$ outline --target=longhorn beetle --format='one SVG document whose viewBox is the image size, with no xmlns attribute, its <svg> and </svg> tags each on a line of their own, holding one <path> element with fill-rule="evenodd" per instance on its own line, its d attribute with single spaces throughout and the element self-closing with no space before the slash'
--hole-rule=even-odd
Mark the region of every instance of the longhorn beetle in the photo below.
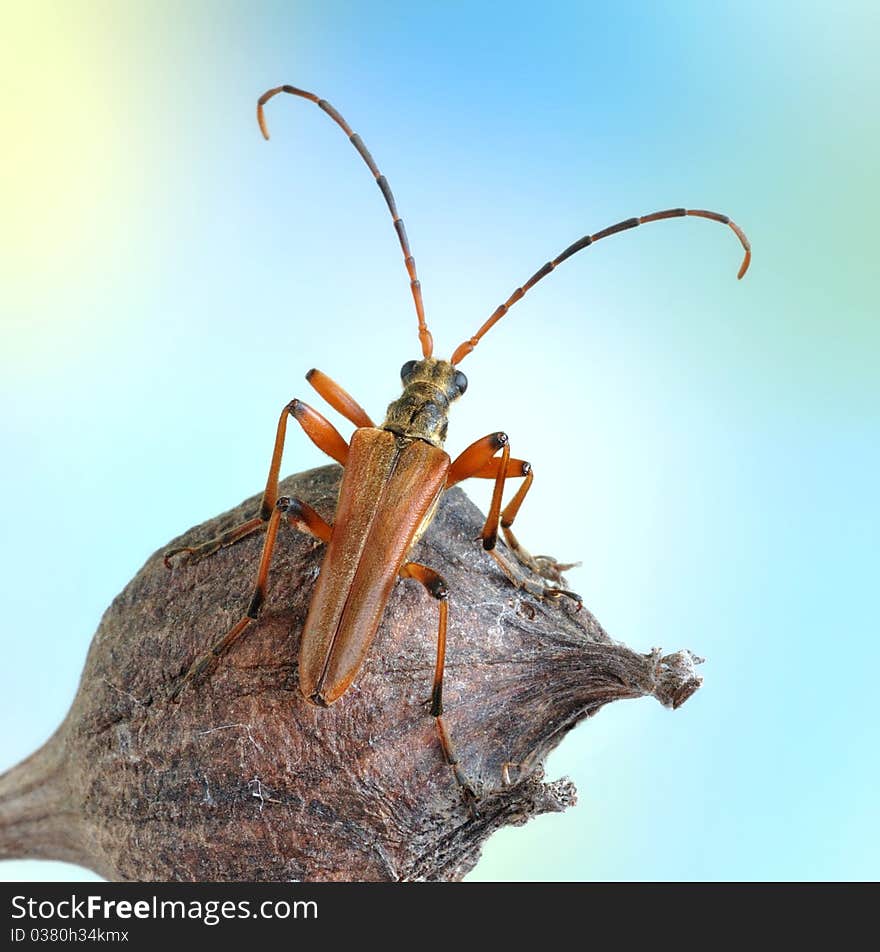
<svg viewBox="0 0 880 952">
<path fill-rule="evenodd" d="M 316 410 L 296 398 L 282 409 L 259 515 L 198 546 L 185 546 L 167 551 L 165 561 L 183 552 L 194 562 L 263 529 L 265 536 L 253 594 L 242 618 L 204 654 L 197 658 L 170 693 L 173 700 L 186 684 L 206 673 L 260 615 L 279 525 L 283 521 L 327 544 L 302 634 L 299 658 L 299 686 L 307 701 L 324 708 L 342 697 L 355 678 L 379 626 L 396 578 L 414 578 L 439 603 L 438 643 L 430 712 L 434 719 L 442 754 L 470 803 L 477 799 L 459 765 L 443 717 L 442 693 L 449 591 L 443 578 L 430 567 L 408 560 L 408 555 L 433 520 L 442 493 L 468 478 L 494 480 L 492 499 L 481 535 L 482 545 L 514 585 L 539 598 L 570 598 L 580 607 L 581 598 L 563 587 L 562 572 L 570 567 L 545 556 L 533 557 L 517 541 L 511 527 L 534 480 L 529 462 L 511 457 L 507 435 L 498 431 L 475 441 L 453 461 L 444 451 L 449 407 L 466 392 L 467 379 L 458 366 L 482 338 L 530 289 L 565 260 L 599 240 L 647 223 L 691 215 L 729 225 L 743 246 L 744 256 L 737 278 L 743 278 L 750 263 L 750 245 L 743 231 L 725 215 L 705 210 L 675 208 L 625 220 L 579 239 L 542 267 L 499 306 L 473 336 L 460 344 L 448 361 L 434 357 L 414 257 L 389 184 L 363 142 L 332 105 L 312 93 L 285 84 L 267 91 L 257 101 L 257 119 L 264 138 L 269 139 L 263 108 L 269 100 L 281 92 L 312 101 L 341 128 L 372 173 L 390 211 L 403 254 L 416 311 L 422 358 L 406 362 L 401 369 L 403 394 L 389 405 L 384 423 L 378 427 L 356 401 L 333 380 L 314 368 L 305 377 L 320 396 L 356 427 L 350 443 Z M 278 495 L 279 470 L 290 415 L 320 449 L 344 467 L 333 526 L 302 500 Z M 524 479 L 512 499 L 502 509 L 502 497 L 507 479 Z M 519 566 L 495 548 L 499 526 Z"/>
</svg>

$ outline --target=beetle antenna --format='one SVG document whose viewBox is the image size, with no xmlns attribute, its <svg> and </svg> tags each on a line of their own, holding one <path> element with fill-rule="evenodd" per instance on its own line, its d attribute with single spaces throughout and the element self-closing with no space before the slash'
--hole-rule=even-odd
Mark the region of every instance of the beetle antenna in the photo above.
<svg viewBox="0 0 880 952">
<path fill-rule="evenodd" d="M 745 254 L 737 276 L 740 280 L 745 274 L 751 261 L 751 251 L 749 242 L 742 229 L 725 215 L 710 211 L 678 208 L 653 213 L 648 215 L 623 221 L 602 230 L 592 235 L 585 236 L 572 244 L 553 260 L 548 262 L 540 269 L 522 286 L 516 289 L 505 302 L 499 306 L 477 332 L 474 336 L 460 344 L 450 360 L 453 365 L 460 363 L 477 345 L 482 337 L 490 330 L 525 293 L 566 259 L 599 240 L 636 227 L 645 223 L 679 217 L 691 216 L 709 219 L 729 226 L 742 244 Z"/>
<path fill-rule="evenodd" d="M 390 211 L 403 254 L 418 318 L 418 330 L 423 356 L 427 358 L 431 357 L 433 350 L 432 337 L 426 325 L 420 283 L 417 277 L 415 261 L 410 248 L 403 221 L 399 215 L 394 197 L 386 178 L 379 170 L 372 156 L 359 135 L 354 133 L 340 113 L 329 103 L 310 92 L 288 85 L 283 85 L 266 91 L 259 99 L 257 106 L 257 119 L 262 133 L 265 139 L 270 139 L 264 116 L 263 107 L 271 98 L 282 92 L 306 99 L 314 103 L 328 115 L 344 132 L 372 173 Z"/>
</svg>

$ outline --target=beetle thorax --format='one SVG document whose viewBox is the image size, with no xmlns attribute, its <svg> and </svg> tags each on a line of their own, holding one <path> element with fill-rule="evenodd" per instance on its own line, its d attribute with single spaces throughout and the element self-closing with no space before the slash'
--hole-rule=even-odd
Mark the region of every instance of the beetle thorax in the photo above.
<svg viewBox="0 0 880 952">
<path fill-rule="evenodd" d="M 404 389 L 400 398 L 389 405 L 383 429 L 411 438 L 421 439 L 440 448 L 446 440 L 449 406 L 466 391 L 467 380 L 464 374 L 447 361 L 429 358 L 418 361 L 408 361 L 401 370 L 401 377 Z"/>
</svg>

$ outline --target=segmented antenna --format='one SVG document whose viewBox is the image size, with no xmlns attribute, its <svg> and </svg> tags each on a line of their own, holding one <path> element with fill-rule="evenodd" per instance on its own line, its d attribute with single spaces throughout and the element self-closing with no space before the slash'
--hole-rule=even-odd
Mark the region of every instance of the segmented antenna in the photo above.
<svg viewBox="0 0 880 952">
<path fill-rule="evenodd" d="M 451 359 L 453 365 L 460 363 L 477 345 L 482 337 L 490 330 L 525 293 L 566 259 L 601 239 L 636 227 L 645 223 L 678 217 L 692 216 L 709 219 L 729 226 L 740 240 L 745 254 L 736 278 L 741 279 L 745 274 L 750 264 L 751 252 L 749 241 L 743 231 L 725 215 L 710 211 L 679 208 L 657 212 L 644 216 L 623 221 L 602 230 L 592 235 L 585 236 L 572 244 L 553 260 L 548 262 L 523 285 L 515 290 L 506 301 L 498 307 L 472 338 L 463 342 L 455 351 Z"/>
<path fill-rule="evenodd" d="M 314 103 L 328 115 L 344 132 L 372 173 L 390 211 L 404 257 L 418 319 L 418 332 L 424 358 L 431 357 L 433 350 L 432 337 L 426 325 L 420 283 L 417 277 L 415 261 L 411 251 L 403 222 L 398 212 L 393 194 L 385 176 L 381 174 L 372 156 L 359 135 L 354 133 L 340 113 L 329 103 L 310 92 L 288 85 L 283 85 L 266 91 L 259 99 L 257 106 L 257 119 L 264 138 L 268 140 L 270 136 L 265 121 L 263 107 L 271 98 L 282 92 L 306 99 Z"/>
</svg>

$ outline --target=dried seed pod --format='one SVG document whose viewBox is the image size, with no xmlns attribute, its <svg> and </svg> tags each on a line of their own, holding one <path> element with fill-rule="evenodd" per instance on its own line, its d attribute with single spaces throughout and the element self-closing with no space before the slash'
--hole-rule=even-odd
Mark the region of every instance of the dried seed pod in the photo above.
<svg viewBox="0 0 880 952">
<path fill-rule="evenodd" d="M 413 556 L 442 572 L 451 590 L 445 705 L 462 767 L 483 794 L 478 816 L 472 816 L 448 767 L 443 762 L 427 707 L 436 645 L 436 605 L 417 583 L 399 581 L 363 669 L 351 690 L 328 710 L 312 706 L 298 693 L 297 644 L 322 556 L 322 545 L 291 530 L 281 532 L 264 615 L 208 680 L 186 688 L 176 703 L 168 700 L 169 689 L 195 656 L 239 617 L 252 585 L 261 539 L 246 539 L 199 563 L 166 569 L 158 551 L 106 611 L 91 646 L 77 696 L 64 723 L 43 748 L 0 778 L 0 857 L 39 857 L 77 862 L 112 880 L 455 880 L 474 866 L 485 838 L 498 828 L 575 802 L 571 782 L 542 783 L 541 761 L 569 729 L 609 701 L 651 695 L 670 708 L 680 706 L 701 684 L 690 652 L 640 654 L 611 639 L 586 609 L 578 613 L 563 600 L 542 603 L 513 589 L 476 542 L 484 519 L 460 489 L 445 495 L 436 519 Z M 281 492 L 301 497 L 331 522 L 341 470 L 331 465 L 284 480 Z M 175 540 L 184 543 L 207 539 L 257 511 L 256 497 Z"/>
</svg>

